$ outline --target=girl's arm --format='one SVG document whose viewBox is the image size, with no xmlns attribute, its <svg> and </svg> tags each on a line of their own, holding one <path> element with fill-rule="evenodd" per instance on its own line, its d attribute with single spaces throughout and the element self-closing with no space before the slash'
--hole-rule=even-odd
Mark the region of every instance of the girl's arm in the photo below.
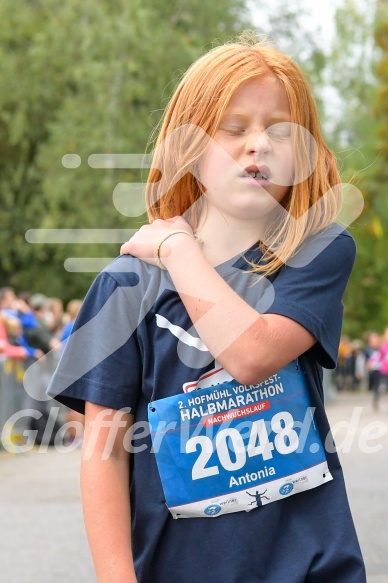
<svg viewBox="0 0 388 583">
<path fill-rule="evenodd" d="M 85 403 L 85 429 L 81 468 L 81 490 L 86 530 L 96 572 L 98 583 L 137 583 L 134 567 L 131 548 L 131 532 L 129 482 L 129 455 L 124 447 L 124 436 L 133 423 L 133 416 L 127 413 L 110 409 L 89 402 Z"/>
<path fill-rule="evenodd" d="M 174 234 L 163 243 L 160 249 L 160 257 L 163 264 L 168 270 L 175 286 L 201 338 L 211 353 L 234 378 L 243 384 L 255 384 L 264 380 L 312 347 L 316 341 L 313 335 L 297 322 L 284 316 L 273 314 L 261 315 L 241 298 L 221 277 L 207 261 L 194 239 L 184 234 Z M 136 256 L 153 264 L 153 248 L 169 230 L 182 229 L 190 231 L 190 227 L 182 218 L 171 221 L 156 221 L 147 227 L 143 227 L 130 241 L 123 246 L 122 251 Z"/>
</svg>

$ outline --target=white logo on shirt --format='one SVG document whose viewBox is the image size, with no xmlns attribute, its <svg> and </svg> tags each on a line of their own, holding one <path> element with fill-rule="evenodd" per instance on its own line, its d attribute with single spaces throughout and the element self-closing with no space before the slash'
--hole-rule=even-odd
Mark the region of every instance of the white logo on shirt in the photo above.
<svg viewBox="0 0 388 583">
<path fill-rule="evenodd" d="M 205 388 L 220 384 L 227 381 L 233 380 L 233 378 L 216 360 L 214 368 L 200 376 L 197 381 L 191 381 L 183 384 L 183 392 L 190 392 L 198 389 Z M 166 318 L 160 314 L 156 314 L 156 323 L 159 328 L 163 328 L 168 330 L 185 345 L 192 347 L 203 352 L 208 352 L 208 349 L 201 339 L 189 333 L 179 326 L 173 324 Z"/>
<path fill-rule="evenodd" d="M 199 350 L 204 352 L 208 352 L 208 349 L 201 339 L 192 335 L 179 326 L 173 324 L 167 319 L 163 316 L 159 314 L 156 314 L 156 323 L 159 328 L 163 328 L 167 329 L 177 338 L 184 344 L 188 346 L 193 347 Z"/>
</svg>

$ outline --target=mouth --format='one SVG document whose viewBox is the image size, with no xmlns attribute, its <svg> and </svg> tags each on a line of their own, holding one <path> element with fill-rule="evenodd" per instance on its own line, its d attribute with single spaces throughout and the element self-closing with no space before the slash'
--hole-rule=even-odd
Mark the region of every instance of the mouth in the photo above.
<svg viewBox="0 0 388 583">
<path fill-rule="evenodd" d="M 270 182 L 271 174 L 270 169 L 266 166 L 258 166 L 252 165 L 247 167 L 241 175 L 241 177 L 247 177 L 255 179 L 256 181 L 268 183 Z"/>
</svg>

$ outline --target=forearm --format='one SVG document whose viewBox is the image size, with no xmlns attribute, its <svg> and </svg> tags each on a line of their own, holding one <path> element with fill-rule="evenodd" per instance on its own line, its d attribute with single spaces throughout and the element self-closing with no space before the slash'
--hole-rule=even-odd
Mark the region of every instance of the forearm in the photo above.
<svg viewBox="0 0 388 583">
<path fill-rule="evenodd" d="M 253 384 L 263 381 L 313 346 L 316 341 L 313 335 L 301 325 L 286 317 L 275 314 L 261 314 L 240 297 L 222 278 L 207 261 L 197 244 L 190 238 L 184 235 L 177 235 L 168 239 L 164 245 L 162 261 L 166 267 L 198 333 L 210 352 L 233 377 L 243 384 Z M 243 272 L 240 277 L 247 277 Z"/>
<path fill-rule="evenodd" d="M 251 351 L 257 349 L 267 335 L 268 342 L 268 326 L 264 318 L 235 292 L 222 278 L 207 261 L 197 245 L 189 239 L 185 240 L 183 235 L 178 244 L 178 237 L 169 239 L 170 245 L 163 250 L 165 254 L 162 259 L 168 270 L 175 286 L 200 336 L 213 356 L 232 374 L 237 377 L 239 369 L 244 367 L 247 357 Z"/>
<path fill-rule="evenodd" d="M 117 411 L 87 402 L 85 406 L 85 428 L 81 468 L 81 490 L 86 530 L 97 576 L 98 583 L 136 583 L 131 547 L 131 531 L 129 481 L 129 455 L 124 446 L 125 435 L 133 422 L 133 416 L 123 411 Z"/>
<path fill-rule="evenodd" d="M 128 469 L 128 463 L 111 457 L 107 460 L 97 460 L 93 458 L 82 462 L 81 481 L 81 489 L 86 530 L 98 580 L 99 583 L 136 583 L 136 577 L 134 569 L 131 548 L 131 535 Z"/>
<path fill-rule="evenodd" d="M 230 344 L 230 338 L 234 339 L 251 324 L 258 321 L 260 314 L 246 303 L 222 278 L 208 262 L 196 243 L 193 243 L 190 239 L 185 241 L 181 240 L 181 245 L 175 245 L 163 259 L 178 292 L 182 297 L 192 319 L 194 323 L 204 327 L 205 321 L 214 321 L 222 325 L 222 322 L 218 322 L 221 314 L 223 319 L 226 337 L 222 338 L 214 338 L 214 342 L 223 349 Z M 231 322 L 236 331 L 235 333 L 228 332 L 228 327 Z"/>
</svg>

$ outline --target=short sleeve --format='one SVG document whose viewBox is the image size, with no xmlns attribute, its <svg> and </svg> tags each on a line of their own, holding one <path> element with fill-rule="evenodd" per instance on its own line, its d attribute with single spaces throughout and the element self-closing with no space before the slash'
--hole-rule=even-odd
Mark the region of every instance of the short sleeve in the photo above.
<svg viewBox="0 0 388 583">
<path fill-rule="evenodd" d="M 129 408 L 134 411 L 137 405 L 141 383 L 142 366 L 137 338 L 141 298 L 139 291 L 139 275 L 128 270 L 117 277 L 117 273 L 102 272 L 93 283 L 85 299 L 48 390 L 49 395 L 69 407 L 83 413 L 85 400 L 114 409 Z"/>
<path fill-rule="evenodd" d="M 307 242 L 303 249 L 286 265 L 279 272 L 272 282 L 274 289 L 274 301 L 266 313 L 280 314 L 290 318 L 304 326 L 317 340 L 317 344 L 309 351 L 310 355 L 322 366 L 326 368 L 335 368 L 336 364 L 343 317 L 343 309 L 342 298 L 354 264 L 356 250 L 354 240 L 346 230 L 339 234 L 333 229 L 322 233 Z"/>
</svg>

